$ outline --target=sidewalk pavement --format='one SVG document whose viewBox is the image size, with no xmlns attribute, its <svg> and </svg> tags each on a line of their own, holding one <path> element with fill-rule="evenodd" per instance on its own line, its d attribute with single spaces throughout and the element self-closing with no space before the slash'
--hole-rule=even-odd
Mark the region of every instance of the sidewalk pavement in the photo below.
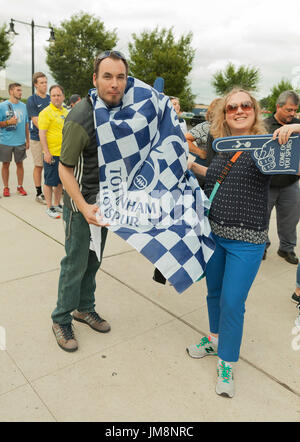
<svg viewBox="0 0 300 442">
<path fill-rule="evenodd" d="M 30 152 L 25 163 L 24 188 L 29 192 L 27 197 L 16 195 L 15 164 L 11 164 L 11 198 L 0 198 L 1 261 L 0 280 L 0 337 L 6 349 L 0 350 L 0 421 L 40 421 L 159 422 L 246 421 L 300 421 L 300 332 L 293 327 L 298 313 L 290 297 L 295 288 L 296 266 L 289 264 L 277 255 L 278 241 L 275 229 L 275 214 L 273 213 L 270 233 L 272 245 L 253 285 L 248 299 L 243 341 L 240 360 L 235 366 L 236 395 L 232 400 L 217 396 L 215 392 L 216 370 L 216 357 L 193 360 L 184 351 L 189 344 L 198 342 L 200 337 L 209 331 L 205 295 L 205 281 L 198 282 L 183 294 L 178 295 L 170 285 L 163 286 L 152 281 L 153 266 L 144 258 L 114 234 L 109 234 L 102 267 L 98 273 L 96 294 L 97 310 L 112 326 L 111 332 L 104 335 L 95 332 L 83 324 L 75 323 L 75 333 L 79 343 L 79 350 L 71 355 L 59 349 L 52 332 L 50 315 L 56 304 L 60 260 L 64 255 L 64 236 L 62 220 L 50 219 L 45 212 L 45 207 L 35 202 L 35 192 L 32 181 L 32 162 Z"/>
</svg>

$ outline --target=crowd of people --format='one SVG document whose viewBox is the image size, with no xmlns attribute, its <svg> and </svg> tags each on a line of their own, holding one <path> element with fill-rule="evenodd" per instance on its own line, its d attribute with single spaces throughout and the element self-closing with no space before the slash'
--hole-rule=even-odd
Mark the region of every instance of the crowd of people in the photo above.
<svg viewBox="0 0 300 442">
<path fill-rule="evenodd" d="M 35 89 L 35 93 L 27 99 L 26 105 L 20 101 L 22 97 L 22 89 L 20 83 L 13 83 L 9 85 L 9 99 L 0 103 L 0 160 L 2 164 L 3 197 L 10 197 L 9 178 L 9 170 L 13 154 L 15 159 L 18 184 L 16 193 L 27 197 L 27 193 L 23 187 L 24 171 L 23 161 L 27 156 L 26 151 L 30 149 L 34 163 L 33 174 L 33 180 L 36 191 L 36 201 L 47 206 L 46 213 L 52 218 L 60 218 L 62 211 L 61 197 L 62 193 L 62 187 L 58 173 L 58 165 L 62 141 L 62 131 L 65 119 L 69 111 L 64 103 L 65 98 L 63 86 L 57 85 L 52 85 L 47 94 L 48 84 L 46 75 L 41 72 L 36 72 L 32 79 Z M 70 97 L 70 110 L 82 99 L 77 93 Z M 41 181 L 44 181 L 43 189 Z"/>
<path fill-rule="evenodd" d="M 235 394 L 233 363 L 238 362 L 242 338 L 246 300 L 262 260 L 267 258 L 267 250 L 270 244 L 268 233 L 271 212 L 275 206 L 279 241 L 278 255 L 291 264 L 297 265 L 297 284 L 291 299 L 300 305 L 300 265 L 295 252 L 297 241 L 296 230 L 300 215 L 299 175 L 268 175 L 260 173 L 249 152 L 225 153 L 217 154 L 212 148 L 213 139 L 224 137 L 273 133 L 283 145 L 292 133 L 300 133 L 300 120 L 295 118 L 300 99 L 294 91 L 285 91 L 278 97 L 276 111 L 270 118 L 263 120 L 258 102 L 248 91 L 235 87 L 226 96 L 216 98 L 209 106 L 205 121 L 189 131 L 185 121 L 181 118 L 180 103 L 178 97 L 170 97 L 193 160 L 188 165 L 208 198 L 212 195 L 209 219 L 215 250 L 206 267 L 207 303 L 210 331 L 199 343 L 187 346 L 188 355 L 197 359 L 209 355 L 218 355 L 216 393 L 231 398 Z M 21 87 L 17 82 L 9 86 L 9 99 L 0 104 L 0 159 L 2 163 L 3 197 L 9 197 L 9 168 L 13 152 L 17 168 L 18 194 L 27 196 L 23 186 L 24 162 L 28 148 L 32 153 L 34 164 L 33 178 L 36 191 L 36 201 L 47 206 L 46 211 L 51 218 L 57 219 L 63 214 L 66 232 L 65 246 L 66 254 L 61 263 L 57 304 L 52 314 L 53 330 L 58 345 L 67 352 L 76 351 L 79 347 L 72 328 L 72 319 L 88 325 L 98 333 L 110 332 L 110 324 L 95 311 L 96 274 L 101 264 L 90 246 L 90 224 L 102 227 L 101 251 L 105 246 L 108 225 L 96 214 L 99 208 L 96 200 L 99 190 L 98 143 L 94 118 L 94 105 L 89 97 L 82 98 L 76 94 L 70 98 L 71 112 L 64 107 L 65 96 L 62 86 L 55 84 L 47 91 L 47 77 L 39 71 L 32 78 L 37 92 L 29 98 L 26 107 L 21 101 Z M 106 106 L 108 113 L 117 111 L 127 86 L 128 64 L 125 57 L 118 51 L 105 51 L 95 59 L 93 81 L 98 101 Z M 217 181 L 221 183 L 216 193 L 215 186 Z M 44 183 L 42 187 L 42 173 L 44 169 Z M 60 203 L 63 190 L 64 204 Z"/>
</svg>

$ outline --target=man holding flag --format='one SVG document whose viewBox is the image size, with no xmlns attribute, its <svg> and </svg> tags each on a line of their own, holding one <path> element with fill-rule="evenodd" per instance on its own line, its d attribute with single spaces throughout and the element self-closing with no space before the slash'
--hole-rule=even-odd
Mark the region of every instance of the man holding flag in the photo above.
<svg viewBox="0 0 300 442">
<path fill-rule="evenodd" d="M 211 238 L 209 224 L 203 208 L 209 209 L 209 202 L 198 186 L 196 180 L 187 169 L 188 148 L 179 126 L 178 120 L 169 99 L 144 83 L 128 76 L 128 65 L 124 56 L 118 51 L 105 51 L 96 58 L 93 77 L 94 89 L 72 109 L 65 122 L 60 160 L 60 177 L 66 191 L 64 197 L 64 220 L 66 224 L 66 254 L 61 263 L 57 306 L 52 315 L 53 329 L 58 345 L 65 351 L 75 351 L 78 347 L 71 325 L 72 318 L 88 325 L 94 330 L 104 333 L 110 331 L 110 326 L 95 310 L 95 277 L 100 265 L 108 228 L 123 238 L 151 261 L 173 285 L 178 292 L 182 292 L 203 275 L 206 264 L 213 252 L 214 244 Z"/>
</svg>

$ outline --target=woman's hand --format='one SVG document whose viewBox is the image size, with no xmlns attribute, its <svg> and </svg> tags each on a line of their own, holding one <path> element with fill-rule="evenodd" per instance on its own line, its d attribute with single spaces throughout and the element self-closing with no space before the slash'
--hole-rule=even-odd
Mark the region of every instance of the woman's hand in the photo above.
<svg viewBox="0 0 300 442">
<path fill-rule="evenodd" d="M 287 124 L 289 125 L 284 125 L 281 127 L 275 130 L 273 134 L 273 139 L 274 141 L 277 137 L 278 135 L 278 140 L 279 144 L 285 144 L 288 140 L 292 133 L 300 133 L 300 124 Z"/>
</svg>

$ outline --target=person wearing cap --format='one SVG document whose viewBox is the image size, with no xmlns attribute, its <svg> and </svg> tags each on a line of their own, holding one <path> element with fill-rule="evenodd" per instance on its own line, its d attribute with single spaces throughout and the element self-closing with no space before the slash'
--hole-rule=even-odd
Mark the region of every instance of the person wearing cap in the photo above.
<svg viewBox="0 0 300 442">
<path fill-rule="evenodd" d="M 70 98 L 70 100 L 69 100 L 71 108 L 73 108 L 80 100 L 81 102 L 81 98 L 80 95 L 76 94 L 73 94 Z"/>
</svg>

